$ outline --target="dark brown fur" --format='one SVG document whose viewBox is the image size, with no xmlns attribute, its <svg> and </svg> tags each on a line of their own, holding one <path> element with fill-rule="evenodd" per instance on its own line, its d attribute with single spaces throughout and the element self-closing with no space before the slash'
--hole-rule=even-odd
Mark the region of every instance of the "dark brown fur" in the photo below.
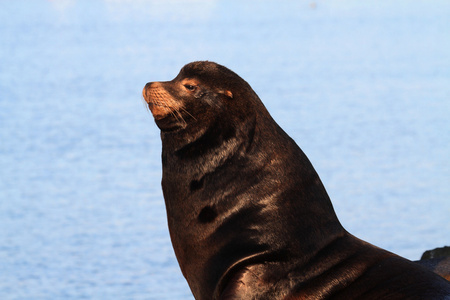
<svg viewBox="0 0 450 300">
<path fill-rule="evenodd" d="M 221 299 L 446 299 L 450 296 L 450 284 L 442 278 L 414 263 L 355 238 L 343 229 L 336 216 L 325 189 L 310 162 L 293 140 L 277 125 L 248 83 L 227 68 L 211 62 L 195 62 L 184 66 L 176 78 L 169 82 L 148 83 L 142 92 L 161 132 L 163 173 L 162 186 L 167 210 L 168 222 L 172 243 L 181 269 L 196 299 L 202 300 Z"/>
</svg>

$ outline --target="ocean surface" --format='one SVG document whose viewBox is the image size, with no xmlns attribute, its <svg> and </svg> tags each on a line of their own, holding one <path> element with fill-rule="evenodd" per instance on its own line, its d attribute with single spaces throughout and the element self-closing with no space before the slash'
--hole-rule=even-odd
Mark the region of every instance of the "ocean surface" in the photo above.
<svg viewBox="0 0 450 300">
<path fill-rule="evenodd" d="M 0 1 L 0 299 L 16 300 L 79 299 L 193 299 L 176 261 L 167 229 L 165 208 L 160 186 L 161 168 L 159 131 L 142 100 L 141 91 L 147 81 L 172 80 L 184 64 L 197 60 L 212 60 L 229 67 L 249 82 L 277 121 L 297 142 L 311 160 L 329 193 L 339 218 L 347 230 L 363 239 L 413 260 L 419 259 L 423 251 L 450 244 L 450 1 L 411 0 L 343 1 L 263 1 L 221 0 L 217 1 L 35 0 L 7 1 Z"/>
</svg>

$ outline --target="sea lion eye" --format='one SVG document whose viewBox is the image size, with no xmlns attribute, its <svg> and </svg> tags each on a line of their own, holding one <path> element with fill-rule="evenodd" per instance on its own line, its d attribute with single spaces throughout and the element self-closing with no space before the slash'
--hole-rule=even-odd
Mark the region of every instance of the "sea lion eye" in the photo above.
<svg viewBox="0 0 450 300">
<path fill-rule="evenodd" d="M 185 88 L 190 91 L 194 91 L 196 88 L 196 86 L 187 84 L 183 86 L 185 87 Z"/>
</svg>

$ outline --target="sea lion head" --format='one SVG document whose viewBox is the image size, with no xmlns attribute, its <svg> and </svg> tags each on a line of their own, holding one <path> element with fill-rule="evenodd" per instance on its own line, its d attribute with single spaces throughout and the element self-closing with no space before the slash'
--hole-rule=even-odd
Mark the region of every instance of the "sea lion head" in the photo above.
<svg viewBox="0 0 450 300">
<path fill-rule="evenodd" d="M 227 68 L 213 62 L 205 61 L 199 61 L 186 64 L 173 80 L 164 82 L 148 82 L 143 89 L 143 96 L 154 118 L 157 125 L 163 133 L 167 132 L 190 131 L 193 135 L 197 131 L 208 128 L 221 117 L 232 123 L 240 124 L 252 114 L 254 103 L 250 103 L 256 96 L 249 84 L 235 73 Z"/>
</svg>

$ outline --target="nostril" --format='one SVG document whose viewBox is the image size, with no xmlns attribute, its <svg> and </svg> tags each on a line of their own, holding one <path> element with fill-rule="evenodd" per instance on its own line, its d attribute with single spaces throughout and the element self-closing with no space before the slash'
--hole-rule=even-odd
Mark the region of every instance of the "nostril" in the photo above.
<svg viewBox="0 0 450 300">
<path fill-rule="evenodd" d="M 143 90 L 144 99 L 145 98 L 146 92 L 151 86 L 152 84 L 152 82 L 147 83 L 144 87 Z"/>
</svg>

